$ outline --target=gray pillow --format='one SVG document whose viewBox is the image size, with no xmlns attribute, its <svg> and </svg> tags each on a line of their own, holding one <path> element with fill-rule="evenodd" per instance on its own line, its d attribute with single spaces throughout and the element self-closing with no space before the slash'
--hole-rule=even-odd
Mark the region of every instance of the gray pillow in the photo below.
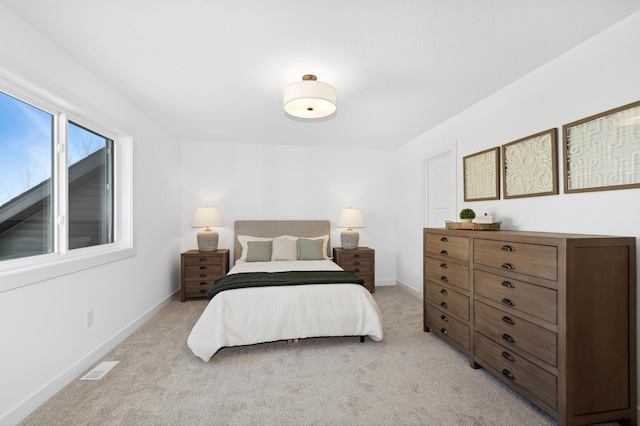
<svg viewBox="0 0 640 426">
<path fill-rule="evenodd" d="M 247 241 L 248 246 L 246 262 L 265 262 L 271 260 L 272 241 Z"/>
<path fill-rule="evenodd" d="M 300 238 L 298 241 L 298 260 L 324 260 L 323 251 L 323 245 L 324 241 L 321 239 L 306 239 Z"/>
</svg>

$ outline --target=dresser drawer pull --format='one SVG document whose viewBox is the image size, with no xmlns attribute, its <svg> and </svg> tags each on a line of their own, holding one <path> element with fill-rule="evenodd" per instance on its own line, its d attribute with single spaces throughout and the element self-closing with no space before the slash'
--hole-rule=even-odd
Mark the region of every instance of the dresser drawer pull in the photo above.
<svg viewBox="0 0 640 426">
<path fill-rule="evenodd" d="M 446 276 L 442 276 L 441 275 L 440 280 L 444 282 L 448 282 L 448 278 Z"/>
<path fill-rule="evenodd" d="M 448 307 L 447 303 L 443 301 L 443 302 L 440 303 L 440 306 L 446 309 L 448 309 Z"/>
<path fill-rule="evenodd" d="M 444 269 L 448 269 L 448 265 L 446 263 L 442 263 L 441 262 L 440 267 Z"/>
<path fill-rule="evenodd" d="M 503 351 L 501 355 L 503 355 L 501 356 L 509 361 L 514 362 L 515 362 L 515 358 L 509 353 L 505 351 Z"/>
<path fill-rule="evenodd" d="M 508 281 L 504 281 L 500 284 L 503 286 L 509 288 L 515 288 L 515 285 L 512 283 Z"/>
<path fill-rule="evenodd" d="M 500 248 L 504 251 L 507 251 L 512 252 L 516 250 L 511 246 L 509 245 L 505 245 Z"/>
<path fill-rule="evenodd" d="M 504 375 L 511 380 L 514 380 L 515 382 L 516 378 L 515 375 L 508 370 L 503 368 L 502 373 Z"/>
<path fill-rule="evenodd" d="M 202 294 L 207 293 L 207 290 L 206 289 L 202 289 L 198 292 Z"/>
<path fill-rule="evenodd" d="M 449 333 L 447 329 L 445 328 L 441 328 L 441 330 L 440 330 L 444 335 L 448 335 Z"/>
<path fill-rule="evenodd" d="M 200 281 L 199 285 L 204 286 L 208 285 L 209 284 L 205 281 L 201 282 Z"/>
<path fill-rule="evenodd" d="M 206 274 L 200 274 L 200 278 L 201 276 L 203 278 L 209 276 Z"/>
<path fill-rule="evenodd" d="M 442 237 L 440 240 L 442 242 L 446 242 L 444 243 L 448 242 L 448 239 L 446 237 Z"/>
<path fill-rule="evenodd" d="M 443 250 L 439 253 L 444 256 L 448 256 L 448 252 L 445 250 Z"/>
<path fill-rule="evenodd" d="M 357 261 L 355 261 L 351 263 L 353 264 L 351 265 L 357 265 L 361 264 Z"/>
<path fill-rule="evenodd" d="M 514 270 L 516 269 L 514 265 L 509 263 L 504 263 L 500 266 L 504 269 L 510 270 Z"/>
<path fill-rule="evenodd" d="M 207 266 L 200 266 L 199 269 L 202 270 L 206 270 L 207 268 Z"/>
<path fill-rule="evenodd" d="M 448 322 L 448 318 L 447 316 L 443 314 L 442 316 L 441 314 L 441 320 L 445 321 L 443 322 Z"/>
<path fill-rule="evenodd" d="M 514 325 L 515 323 L 511 318 L 507 316 L 503 316 L 502 319 L 502 321 L 510 325 Z"/>
<path fill-rule="evenodd" d="M 501 302 L 503 304 L 510 307 L 514 307 L 515 306 L 515 302 L 507 298 L 503 298 Z"/>
<path fill-rule="evenodd" d="M 508 342 L 513 344 L 516 343 L 514 338 L 511 336 L 505 333 L 504 335 L 503 333 L 501 337 Z"/>
<path fill-rule="evenodd" d="M 448 293 L 446 289 L 442 289 L 441 288 L 440 293 L 444 295 L 448 295 Z"/>
<path fill-rule="evenodd" d="M 208 261 L 207 260 L 207 258 L 200 258 L 199 261 L 204 262 Z"/>
</svg>

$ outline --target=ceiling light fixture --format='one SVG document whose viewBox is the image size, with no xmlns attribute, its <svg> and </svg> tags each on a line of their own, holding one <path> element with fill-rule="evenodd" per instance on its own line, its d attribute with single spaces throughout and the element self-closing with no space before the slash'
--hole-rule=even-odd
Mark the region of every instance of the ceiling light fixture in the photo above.
<svg viewBox="0 0 640 426">
<path fill-rule="evenodd" d="M 307 74 L 302 77 L 302 81 L 290 84 L 285 88 L 283 98 L 283 104 L 285 112 L 292 116 L 302 118 L 320 118 L 328 116 L 332 114 L 336 111 L 336 90 L 329 84 L 317 81 L 316 75 Z"/>
</svg>

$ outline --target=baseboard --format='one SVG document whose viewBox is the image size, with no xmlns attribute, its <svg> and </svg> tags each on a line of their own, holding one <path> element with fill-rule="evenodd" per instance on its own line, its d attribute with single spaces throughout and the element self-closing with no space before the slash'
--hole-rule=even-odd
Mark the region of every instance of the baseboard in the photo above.
<svg viewBox="0 0 640 426">
<path fill-rule="evenodd" d="M 165 307 L 175 298 L 179 296 L 179 289 L 150 309 L 86 356 L 61 373 L 55 378 L 43 386 L 0 418 L 0 425 L 21 425 L 23 420 L 41 405 L 92 366 L 104 356 Z"/>
<path fill-rule="evenodd" d="M 406 284 L 400 281 L 396 281 L 396 285 L 400 288 L 417 298 L 421 300 L 423 299 L 423 297 L 422 292 L 418 291 Z"/>
<path fill-rule="evenodd" d="M 376 287 L 381 286 L 379 287 L 388 286 L 394 286 L 396 285 L 396 281 L 394 280 L 376 280 L 375 285 Z"/>
</svg>

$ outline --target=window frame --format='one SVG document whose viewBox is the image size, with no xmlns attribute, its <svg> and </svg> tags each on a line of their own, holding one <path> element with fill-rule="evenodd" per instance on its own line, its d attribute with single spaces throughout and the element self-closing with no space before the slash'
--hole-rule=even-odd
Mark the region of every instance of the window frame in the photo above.
<svg viewBox="0 0 640 426">
<path fill-rule="evenodd" d="M 95 124 L 105 121 L 84 111 L 61 98 L 0 68 L 0 91 L 53 115 L 54 119 L 54 139 L 52 143 L 52 193 L 53 211 L 52 224 L 54 233 L 52 252 L 44 254 L 0 261 L 0 293 L 43 281 L 135 256 L 136 252 L 133 217 L 133 137 L 122 132 L 114 130 L 115 126 Z M 114 234 L 112 243 L 68 250 L 68 175 L 67 152 L 67 124 L 69 120 L 113 140 L 113 192 L 113 226 Z"/>
</svg>

